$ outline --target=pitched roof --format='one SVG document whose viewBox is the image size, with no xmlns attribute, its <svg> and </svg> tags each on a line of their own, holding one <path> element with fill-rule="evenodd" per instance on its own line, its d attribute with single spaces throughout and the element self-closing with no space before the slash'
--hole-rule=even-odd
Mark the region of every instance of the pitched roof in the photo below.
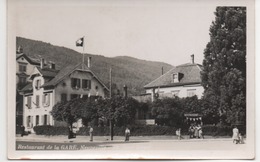
<svg viewBox="0 0 260 162">
<path fill-rule="evenodd" d="M 80 63 L 76 65 L 75 64 L 73 65 L 69 65 L 64 68 L 57 73 L 53 79 L 41 86 L 45 88 L 47 87 L 51 87 L 55 86 L 59 83 L 66 77 L 76 70 L 79 70 L 88 72 L 92 74 L 94 78 L 96 78 L 100 83 L 100 84 L 104 86 L 104 88 L 108 90 L 108 89 L 103 82 L 101 82 L 99 78 L 84 64 Z"/>
<path fill-rule="evenodd" d="M 177 66 L 170 70 L 168 72 L 144 86 L 144 88 L 149 88 L 166 87 L 171 87 L 184 85 L 197 84 L 201 83 L 201 77 L 200 73 L 202 70 L 202 66 L 198 64 L 186 63 L 188 64 L 184 64 Z M 173 74 L 178 74 L 176 73 L 180 73 L 182 76 L 179 81 L 180 82 L 173 82 Z"/>
<path fill-rule="evenodd" d="M 16 60 L 22 57 L 23 57 L 31 64 L 36 65 L 40 65 L 40 60 L 39 60 L 35 58 L 30 57 L 23 53 L 19 53 L 21 54 L 16 54 Z"/>
<path fill-rule="evenodd" d="M 19 91 L 23 92 L 32 92 L 33 90 L 32 83 L 27 84 L 24 88 L 23 88 Z"/>
<path fill-rule="evenodd" d="M 44 78 L 45 77 L 52 77 L 53 78 L 58 74 L 59 70 L 47 68 L 40 69 L 42 68 L 38 67 L 37 68 Z"/>
</svg>

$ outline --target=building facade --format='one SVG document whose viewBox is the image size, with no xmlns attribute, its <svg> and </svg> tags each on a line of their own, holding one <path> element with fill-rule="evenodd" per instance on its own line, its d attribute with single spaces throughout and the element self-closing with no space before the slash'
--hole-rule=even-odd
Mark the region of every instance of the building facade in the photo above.
<svg viewBox="0 0 260 162">
<path fill-rule="evenodd" d="M 35 67 L 39 67 L 40 65 L 40 61 L 32 58 L 23 53 L 22 48 L 20 47 L 18 47 L 18 49 L 16 53 L 16 125 L 22 125 L 23 117 L 23 97 L 24 96 L 20 95 L 19 91 L 30 82 L 29 77 Z"/>
<path fill-rule="evenodd" d="M 55 104 L 61 101 L 67 101 L 75 98 L 79 98 L 98 97 L 96 96 L 104 97 L 108 93 L 108 89 L 90 69 L 90 66 L 85 66 L 87 65 L 81 63 L 77 65 L 70 65 L 59 71 L 55 69 L 55 65 L 53 63 L 48 67 L 44 67 L 41 63 L 41 67 L 36 67 L 30 76 L 32 83 L 28 85 L 22 90 L 23 94 L 23 99 L 24 103 L 23 108 L 23 115 L 24 117 L 23 124 L 26 130 L 33 132 L 33 127 L 39 125 L 55 125 L 57 126 L 61 124 L 61 122 L 55 121 L 50 114 L 50 112 Z M 78 123 L 78 127 L 80 127 L 82 123 Z"/>
<path fill-rule="evenodd" d="M 143 87 L 146 89 L 146 94 L 151 94 L 151 98 L 152 102 L 155 98 L 173 97 L 177 96 L 181 98 L 194 96 L 195 94 L 199 99 L 202 97 L 204 90 L 203 86 L 201 84 L 201 76 L 202 66 L 198 64 L 194 63 L 194 55 L 191 55 L 191 63 L 188 63 L 181 65 L 175 67 L 148 84 Z"/>
</svg>

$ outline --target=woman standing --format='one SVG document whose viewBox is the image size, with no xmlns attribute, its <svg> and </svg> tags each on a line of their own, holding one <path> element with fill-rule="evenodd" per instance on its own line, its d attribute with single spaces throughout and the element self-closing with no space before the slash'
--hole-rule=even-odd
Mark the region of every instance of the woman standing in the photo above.
<svg viewBox="0 0 260 162">
<path fill-rule="evenodd" d="M 235 125 L 233 129 L 233 134 L 232 138 L 233 140 L 233 144 L 235 141 L 236 145 L 239 141 L 239 131 L 237 127 Z"/>
</svg>

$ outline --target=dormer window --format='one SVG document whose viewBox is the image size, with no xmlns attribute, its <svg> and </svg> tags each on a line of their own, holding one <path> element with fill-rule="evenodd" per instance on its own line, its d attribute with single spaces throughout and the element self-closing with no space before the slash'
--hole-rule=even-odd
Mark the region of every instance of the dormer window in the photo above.
<svg viewBox="0 0 260 162">
<path fill-rule="evenodd" d="M 41 84 L 41 80 L 36 80 L 35 88 L 38 90 L 40 89 Z"/>
<path fill-rule="evenodd" d="M 19 72 L 26 72 L 26 64 L 19 64 Z"/>
<path fill-rule="evenodd" d="M 179 82 L 179 73 L 175 73 L 174 75 L 173 73 L 173 82 L 175 83 Z"/>
</svg>

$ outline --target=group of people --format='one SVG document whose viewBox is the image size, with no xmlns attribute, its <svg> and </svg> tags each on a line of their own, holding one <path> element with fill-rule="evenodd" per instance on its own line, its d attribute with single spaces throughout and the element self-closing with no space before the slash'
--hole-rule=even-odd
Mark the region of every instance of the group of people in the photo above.
<svg viewBox="0 0 260 162">
<path fill-rule="evenodd" d="M 190 138 L 200 138 L 204 139 L 202 128 L 200 124 L 196 124 L 198 125 L 191 125 L 189 128 L 189 134 Z"/>
<path fill-rule="evenodd" d="M 125 141 L 129 141 L 130 135 L 130 129 L 127 127 L 126 126 L 125 133 Z M 90 126 L 89 125 L 89 130 L 90 142 L 94 141 L 93 140 L 93 131 L 94 131 L 92 127 Z"/>
</svg>

